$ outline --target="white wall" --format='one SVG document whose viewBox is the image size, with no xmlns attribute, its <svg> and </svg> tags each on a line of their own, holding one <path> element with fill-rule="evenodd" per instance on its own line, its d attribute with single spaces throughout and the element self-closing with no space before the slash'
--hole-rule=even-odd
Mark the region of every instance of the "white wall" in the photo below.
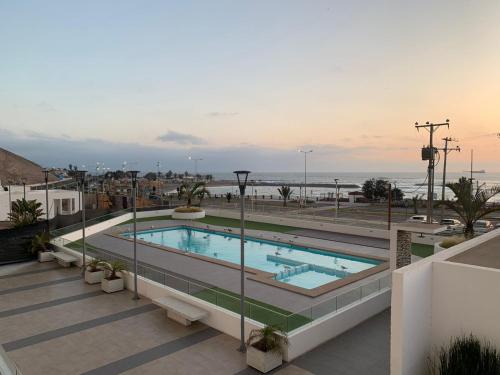
<svg viewBox="0 0 500 375">
<path fill-rule="evenodd" d="M 433 272 L 432 329 L 432 345 L 439 346 L 449 343 L 450 337 L 455 337 L 464 334 L 472 333 L 477 336 L 486 338 L 499 349 L 500 347 L 500 270 L 457 263 L 439 261 L 434 263 Z M 500 238 L 499 240 L 499 258 L 500 256 Z"/>
<path fill-rule="evenodd" d="M 53 218 L 55 213 L 54 200 L 59 199 L 75 199 L 75 211 L 67 213 L 74 213 L 78 211 L 78 192 L 69 190 L 49 190 L 49 218 Z M 36 190 L 30 191 L 27 186 L 26 191 L 26 200 L 36 200 L 41 203 L 44 214 L 43 218 L 45 218 L 46 208 L 46 199 L 45 190 Z M 7 221 L 9 212 L 9 192 L 1 190 L 0 193 L 0 221 Z M 23 189 L 18 187 L 12 187 L 11 196 L 11 201 L 13 202 L 24 197 Z"/>
<path fill-rule="evenodd" d="M 487 268 L 463 265 L 457 266 L 444 260 L 496 237 L 500 242 L 500 230 L 496 230 L 442 251 L 403 268 L 394 271 L 392 282 L 391 315 L 391 374 L 418 375 L 427 374 L 427 359 L 435 344 L 449 341 L 447 334 L 460 332 L 461 328 L 478 330 L 479 334 L 485 331 L 486 325 L 483 320 L 491 323 L 491 314 L 498 316 L 495 324 L 499 327 L 500 306 L 497 302 L 493 303 L 491 299 L 499 300 L 499 292 L 500 279 L 497 272 L 490 272 Z M 497 328 L 491 331 L 491 340 L 499 338 Z M 476 270 L 470 270 L 462 275 L 459 271 L 469 267 Z M 484 308 L 493 310 L 484 316 Z M 474 281 L 468 275 L 473 273 Z M 495 288 L 490 282 L 496 282 Z"/>
<path fill-rule="evenodd" d="M 90 236 L 132 219 L 134 214 L 130 213 L 126 213 L 122 215 L 87 227 L 86 228 L 86 236 Z M 174 209 L 163 209 L 165 210 L 145 211 L 137 212 L 137 218 L 150 217 L 165 216 L 171 215 Z M 64 235 L 64 239 L 70 241 L 75 241 L 82 238 L 83 234 L 81 229 Z"/>
<path fill-rule="evenodd" d="M 292 332 L 289 337 L 288 360 L 292 360 L 300 355 L 309 351 L 329 340 L 345 332 L 364 321 L 390 307 L 390 289 L 385 289 L 346 307 L 346 308 L 330 314 L 316 320 L 311 324 L 300 328 Z"/>
</svg>

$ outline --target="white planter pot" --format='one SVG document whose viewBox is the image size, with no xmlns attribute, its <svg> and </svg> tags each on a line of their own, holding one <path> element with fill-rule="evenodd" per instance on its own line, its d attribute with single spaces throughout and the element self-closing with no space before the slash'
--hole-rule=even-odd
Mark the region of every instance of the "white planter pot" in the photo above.
<svg viewBox="0 0 500 375">
<path fill-rule="evenodd" d="M 46 252 L 39 251 L 38 254 L 38 261 L 41 262 L 48 262 L 54 260 L 53 252 L 51 251 L 44 251 Z"/>
<path fill-rule="evenodd" d="M 171 214 L 173 219 L 186 220 L 191 220 L 200 219 L 205 217 L 205 211 L 203 210 L 199 212 L 177 212 L 174 210 L 175 211 Z"/>
<path fill-rule="evenodd" d="M 247 365 L 252 367 L 258 370 L 263 373 L 266 373 L 281 365 L 282 363 L 282 355 L 278 353 L 270 352 L 263 352 L 257 349 L 250 345 L 247 349 L 247 356 L 246 354 L 247 361 Z"/>
<path fill-rule="evenodd" d="M 124 280 L 121 278 L 110 280 L 103 278 L 101 283 L 102 289 L 103 291 L 107 293 L 111 293 L 123 290 L 124 288 Z"/>
<path fill-rule="evenodd" d="M 441 247 L 439 242 L 436 242 L 434 245 L 434 254 L 435 254 L 443 250 L 445 250 L 445 248 Z"/>
<path fill-rule="evenodd" d="M 93 272 L 86 270 L 85 273 L 85 281 L 89 284 L 96 284 L 101 282 L 104 277 L 104 271 L 102 270 L 97 271 Z"/>
</svg>

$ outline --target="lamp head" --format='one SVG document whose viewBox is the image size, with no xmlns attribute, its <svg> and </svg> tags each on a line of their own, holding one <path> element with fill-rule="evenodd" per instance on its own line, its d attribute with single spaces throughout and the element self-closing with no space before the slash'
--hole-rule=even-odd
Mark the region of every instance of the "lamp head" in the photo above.
<svg viewBox="0 0 500 375">
<path fill-rule="evenodd" d="M 133 184 L 135 185 L 137 181 L 137 177 L 139 172 L 138 170 L 130 170 L 132 171 L 128 171 L 128 173 L 131 179 Z"/>
<path fill-rule="evenodd" d="M 247 185 L 248 174 L 251 173 L 250 171 L 240 170 L 232 172 L 236 174 L 239 188 L 241 197 L 242 195 L 243 197 L 245 193 L 246 183 Z"/>
</svg>

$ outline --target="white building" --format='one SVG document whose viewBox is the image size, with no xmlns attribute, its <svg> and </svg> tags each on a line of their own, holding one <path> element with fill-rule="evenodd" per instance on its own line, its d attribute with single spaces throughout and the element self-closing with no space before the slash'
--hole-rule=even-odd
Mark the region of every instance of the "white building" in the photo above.
<svg viewBox="0 0 500 375">
<path fill-rule="evenodd" d="M 53 218 L 57 215 L 70 215 L 78 212 L 80 208 L 79 194 L 77 191 L 53 189 L 48 189 L 49 218 Z M 10 211 L 10 203 L 23 198 L 24 196 L 23 186 L 11 186 L 10 193 L 2 188 L 0 191 L 0 221 L 8 221 L 8 215 Z M 41 203 L 45 218 L 46 208 L 46 194 L 45 189 L 41 190 L 30 190 L 30 186 L 26 185 L 26 200 L 35 200 Z"/>
<path fill-rule="evenodd" d="M 471 334 L 500 348 L 500 229 L 482 235 L 409 265 L 394 271 L 392 281 L 391 346 L 391 374 L 415 375 L 428 374 L 428 358 L 436 349 L 449 344 L 451 339 L 458 336 Z"/>
</svg>

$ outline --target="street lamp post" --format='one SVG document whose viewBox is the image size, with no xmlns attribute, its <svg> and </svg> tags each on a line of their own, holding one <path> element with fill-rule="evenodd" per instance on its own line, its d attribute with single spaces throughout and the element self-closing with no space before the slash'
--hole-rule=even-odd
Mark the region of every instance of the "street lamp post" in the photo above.
<svg viewBox="0 0 500 375">
<path fill-rule="evenodd" d="M 304 154 L 304 207 L 306 206 L 307 202 L 307 154 L 313 152 L 313 150 L 302 150 L 300 149 L 297 151 Z"/>
<path fill-rule="evenodd" d="M 26 179 L 24 178 L 22 178 L 23 192 L 23 199 L 26 200 Z"/>
<path fill-rule="evenodd" d="M 338 217 L 339 205 L 339 190 L 338 183 L 339 179 L 335 178 L 334 181 L 335 181 L 336 197 L 336 218 Z"/>
<path fill-rule="evenodd" d="M 392 212 L 392 188 L 391 183 L 389 183 L 385 186 L 388 190 L 388 217 L 387 222 L 388 230 L 391 230 Z"/>
<path fill-rule="evenodd" d="M 196 177 L 198 173 L 198 161 L 202 161 L 204 159 L 200 158 L 195 158 L 191 156 L 188 157 L 189 160 L 193 160 L 195 164 L 195 168 L 194 172 L 195 176 L 193 177 Z"/>
<path fill-rule="evenodd" d="M 137 176 L 140 171 L 134 170 L 128 172 L 131 176 L 132 184 L 133 218 L 133 231 L 134 235 L 133 239 L 134 257 L 134 295 L 133 299 L 138 300 L 139 298 L 137 286 L 137 274 L 138 270 L 137 259 L 137 242 L 136 209 L 137 187 Z"/>
<path fill-rule="evenodd" d="M 47 230 L 47 234 L 50 235 L 49 213 L 48 192 L 48 177 L 50 170 L 45 168 L 43 170 L 45 182 L 45 186 L 46 210 L 46 218 Z"/>
<path fill-rule="evenodd" d="M 82 274 L 84 274 L 86 266 L 86 237 L 85 228 L 86 224 L 85 222 L 86 218 L 85 217 L 85 199 L 84 190 L 86 170 L 77 170 L 75 172 L 78 179 L 81 191 L 78 193 L 81 194 L 81 201 L 82 223 Z"/>
<path fill-rule="evenodd" d="M 238 184 L 240 192 L 240 262 L 241 266 L 240 279 L 241 284 L 240 297 L 240 315 L 241 319 L 240 324 L 240 346 L 238 350 L 241 352 L 246 352 L 245 339 L 245 330 L 244 324 L 245 320 L 244 309 L 244 291 L 245 293 L 244 285 L 245 275 L 244 242 L 245 244 L 244 235 L 244 206 L 245 192 L 249 171 L 234 171 L 237 177 Z"/>
<path fill-rule="evenodd" d="M 12 219 L 12 206 L 11 189 L 11 180 L 8 180 L 8 184 L 9 200 L 9 215 L 11 221 Z"/>
</svg>

